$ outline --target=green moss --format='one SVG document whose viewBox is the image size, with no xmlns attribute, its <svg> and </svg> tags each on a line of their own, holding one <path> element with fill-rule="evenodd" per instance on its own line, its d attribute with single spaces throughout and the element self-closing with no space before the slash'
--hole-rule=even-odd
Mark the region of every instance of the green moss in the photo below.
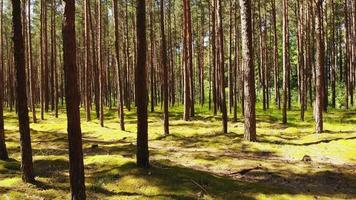
<svg viewBox="0 0 356 200">
<path fill-rule="evenodd" d="M 171 136 L 163 136 L 162 115 L 161 111 L 149 113 L 149 143 L 152 168 L 148 170 L 137 169 L 135 163 L 136 115 L 134 110 L 125 113 L 126 131 L 119 130 L 116 110 L 105 110 L 105 127 L 101 127 L 93 112 L 91 122 L 82 121 L 84 158 L 88 199 L 258 199 L 329 199 L 356 198 L 356 193 L 353 189 L 356 185 L 356 173 L 353 168 L 356 164 L 356 133 L 355 126 L 356 118 L 355 111 L 346 112 L 337 110 L 330 110 L 325 116 L 325 133 L 315 135 L 312 114 L 309 110 L 303 123 L 299 119 L 299 110 L 288 111 L 288 123 L 286 127 L 280 123 L 282 111 L 275 109 L 263 111 L 259 108 L 257 112 L 257 131 L 258 143 L 251 143 L 243 140 L 244 128 L 241 118 L 235 123 L 229 122 L 229 134 L 221 134 L 221 116 L 212 116 L 206 107 L 197 107 L 197 115 L 192 121 L 186 122 L 181 120 L 182 106 L 171 108 L 170 127 Z M 65 110 L 61 110 L 57 120 L 51 112 L 45 115 L 46 119 L 36 124 L 31 123 L 34 167 L 38 182 L 35 186 L 21 183 L 19 143 L 16 113 L 5 112 L 5 122 L 7 146 L 13 160 L 0 162 L 0 199 L 69 199 L 68 156 Z M 309 155 L 313 162 L 307 163 L 301 161 L 304 155 Z M 253 169 L 242 175 L 238 172 Z M 86 119 L 82 109 L 82 119 Z M 95 144 L 99 148 L 91 148 Z"/>
</svg>

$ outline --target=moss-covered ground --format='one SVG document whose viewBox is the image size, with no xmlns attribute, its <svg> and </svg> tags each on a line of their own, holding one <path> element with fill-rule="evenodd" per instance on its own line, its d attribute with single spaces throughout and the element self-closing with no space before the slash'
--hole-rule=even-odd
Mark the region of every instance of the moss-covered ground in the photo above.
<svg viewBox="0 0 356 200">
<path fill-rule="evenodd" d="M 163 137 L 162 112 L 149 113 L 149 136 L 150 158 L 152 167 L 148 170 L 137 169 L 135 163 L 136 113 L 126 111 L 126 131 L 120 131 L 116 110 L 106 110 L 105 128 L 100 127 L 97 119 L 87 123 L 82 110 L 82 120 L 83 142 L 87 195 L 88 199 L 262 199 L 356 199 L 356 111 L 329 110 L 325 117 L 325 134 L 314 134 L 314 125 L 311 112 L 306 113 L 306 122 L 299 121 L 299 110 L 288 111 L 288 126 L 281 125 L 281 112 L 275 108 L 265 112 L 258 108 L 257 123 L 258 142 L 254 143 L 243 141 L 243 124 L 241 119 L 235 123 L 229 121 L 229 134 L 221 134 L 221 120 L 219 116 L 214 117 L 206 108 L 197 108 L 197 116 L 190 122 L 181 121 L 181 107 L 171 108 L 170 121 L 171 135 Z M 0 199 L 69 199 L 68 158 L 65 110 L 61 108 L 59 119 L 54 118 L 53 113 L 47 113 L 44 120 L 36 124 L 31 123 L 31 131 L 34 165 L 37 183 L 33 185 L 21 183 L 19 138 L 16 113 L 5 112 L 5 130 L 7 145 L 11 159 L 7 161 L 0 161 Z M 310 156 L 311 162 L 301 161 L 305 155 Z"/>
</svg>

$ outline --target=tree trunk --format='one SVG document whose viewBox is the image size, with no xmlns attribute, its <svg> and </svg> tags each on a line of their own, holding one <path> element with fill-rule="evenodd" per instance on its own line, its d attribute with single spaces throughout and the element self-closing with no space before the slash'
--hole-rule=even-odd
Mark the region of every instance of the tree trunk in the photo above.
<svg viewBox="0 0 356 200">
<path fill-rule="evenodd" d="M 104 86 L 103 79 L 103 70 L 104 72 L 102 57 L 102 25 L 101 9 L 102 5 L 101 0 L 97 0 L 97 11 L 98 15 L 97 32 L 98 36 L 97 40 L 97 52 L 98 64 L 99 84 L 99 118 L 101 127 L 104 127 L 104 110 L 103 105 L 104 107 L 103 95 L 104 97 L 103 88 L 104 90 L 103 84 Z"/>
<path fill-rule="evenodd" d="M 90 61 L 90 46 L 89 27 L 89 16 L 88 12 L 90 12 L 90 10 L 88 10 L 88 0 L 84 0 L 83 2 L 84 18 L 84 58 L 85 78 L 85 89 L 84 87 L 85 95 L 85 102 L 86 120 L 87 122 L 91 121 L 91 116 L 90 112 L 91 108 L 90 93 L 90 88 L 91 81 L 90 72 L 91 68 Z"/>
<path fill-rule="evenodd" d="M 164 111 L 164 135 L 169 135 L 169 113 L 168 108 L 169 104 L 168 93 L 168 74 L 167 55 L 167 49 L 165 32 L 165 28 L 164 24 L 165 20 L 164 19 L 164 1 L 162 0 L 160 2 L 160 9 L 161 19 L 160 23 L 161 27 L 161 43 L 162 47 L 161 52 L 162 59 L 163 73 L 163 83 Z"/>
<path fill-rule="evenodd" d="M 8 155 L 5 141 L 4 126 L 3 110 L 4 98 L 4 78 L 3 74 L 4 70 L 3 51 L 3 0 L 1 0 L 0 3 L 0 160 L 6 160 L 8 159 Z"/>
<path fill-rule="evenodd" d="M 221 105 L 222 119 L 223 129 L 223 133 L 228 133 L 227 122 L 227 109 L 226 104 L 225 85 L 225 72 L 224 68 L 225 62 L 224 63 L 225 58 L 224 51 L 224 38 L 223 23 L 222 2 L 223 1 L 219 0 L 217 9 L 218 11 L 218 17 L 219 39 L 220 48 L 219 50 L 220 70 L 220 79 L 221 87 L 220 85 L 221 92 L 220 90 L 221 100 Z"/>
<path fill-rule="evenodd" d="M 283 124 L 287 124 L 287 109 L 288 99 L 289 71 L 290 73 L 289 64 L 289 44 L 288 15 L 288 0 L 283 0 L 283 99 L 282 97 L 283 103 L 282 102 L 283 121 L 282 119 Z"/>
<path fill-rule="evenodd" d="M 30 89 L 31 107 L 33 122 L 33 123 L 37 123 L 36 111 L 36 107 L 35 90 L 36 92 L 35 83 L 35 66 L 33 65 L 32 52 L 32 45 L 31 26 L 31 3 L 32 2 L 28 1 L 28 9 L 27 13 L 28 17 L 28 46 L 27 44 L 28 52 L 28 61 L 29 79 L 30 83 L 29 85 Z"/>
<path fill-rule="evenodd" d="M 120 41 L 119 34 L 120 33 L 119 26 L 119 17 L 118 2 L 117 0 L 113 0 L 114 13 L 115 31 L 115 44 L 116 62 L 117 66 L 116 70 L 117 82 L 117 93 L 118 103 L 117 101 L 118 107 L 118 111 L 120 122 L 120 126 L 121 130 L 125 131 L 124 116 L 124 111 L 123 107 L 124 105 L 122 91 L 121 71 L 120 66 L 120 46 L 119 39 Z"/>
<path fill-rule="evenodd" d="M 316 88 L 315 113 L 316 132 L 319 133 L 323 132 L 323 106 L 324 100 L 323 96 L 324 84 L 324 57 L 325 53 L 324 44 L 323 27 L 322 29 L 323 23 L 323 17 L 322 13 L 323 5 L 323 0 L 318 0 L 314 3 L 316 3 L 316 37 Z"/>
<path fill-rule="evenodd" d="M 280 100 L 279 81 L 279 72 L 278 53 L 278 40 L 277 25 L 276 13 L 275 0 L 272 0 L 272 8 L 273 26 L 273 31 L 274 37 L 273 35 L 274 48 L 273 46 L 274 56 L 273 60 L 274 64 L 274 80 L 275 98 L 275 102 L 279 109 L 280 109 Z"/>
<path fill-rule="evenodd" d="M 184 15 L 183 19 L 184 19 L 183 25 L 184 23 L 184 45 L 183 49 L 184 73 L 184 114 L 183 118 L 186 122 L 190 120 L 191 112 L 191 84 L 190 75 L 191 71 L 190 71 L 192 63 L 192 55 L 190 49 L 191 51 L 191 37 L 190 39 L 191 33 L 191 26 L 189 16 L 190 18 L 190 1 L 188 0 L 184 0 L 183 3 Z"/>
<path fill-rule="evenodd" d="M 71 197 L 72 200 L 85 200 L 86 198 L 85 190 L 84 171 L 82 144 L 82 137 L 80 121 L 80 114 L 79 109 L 80 99 L 78 85 L 78 78 L 76 60 L 76 44 L 75 21 L 75 0 L 64 0 L 65 4 L 64 8 L 63 29 L 62 28 L 63 36 L 63 52 L 65 87 L 66 100 L 67 122 L 67 126 L 69 146 L 69 156 Z"/>
<path fill-rule="evenodd" d="M 255 103 L 256 99 L 255 90 L 255 78 L 253 62 L 252 32 L 251 6 L 251 0 L 240 0 L 241 24 L 242 45 L 242 49 L 244 72 L 244 101 L 245 101 L 244 105 L 245 125 L 245 131 L 244 138 L 249 141 L 256 141 L 256 124 Z"/>
<path fill-rule="evenodd" d="M 136 94 L 137 110 L 137 166 L 144 168 L 148 168 L 149 166 L 148 134 L 147 109 L 147 102 L 146 69 L 146 46 L 147 48 L 146 39 L 146 9 L 145 0 L 137 0 L 136 14 L 137 24 L 136 22 L 137 46 L 137 63 L 135 73 L 136 71 L 136 79 L 135 90 Z"/>
<path fill-rule="evenodd" d="M 19 124 L 20 140 L 21 156 L 21 160 L 22 180 L 25 182 L 34 182 L 33 166 L 32 159 L 32 152 L 30 132 L 28 110 L 27 102 L 26 83 L 25 62 L 24 45 L 24 41 L 22 32 L 21 13 L 21 5 L 20 0 L 12 0 L 12 4 L 13 8 L 12 13 L 13 31 L 14 53 L 14 57 L 16 72 L 16 77 L 17 85 L 16 89 L 17 93 L 17 104 Z"/>
</svg>

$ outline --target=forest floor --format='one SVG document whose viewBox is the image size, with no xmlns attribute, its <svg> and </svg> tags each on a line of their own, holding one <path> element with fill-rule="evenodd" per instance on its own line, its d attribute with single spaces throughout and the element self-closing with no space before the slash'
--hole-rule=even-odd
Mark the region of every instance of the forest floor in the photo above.
<svg viewBox="0 0 356 200">
<path fill-rule="evenodd" d="M 288 113 L 289 124 L 285 127 L 281 124 L 281 112 L 274 109 L 265 112 L 259 109 L 257 117 L 257 128 L 258 142 L 254 143 L 243 141 L 243 124 L 241 120 L 236 123 L 229 122 L 229 134 L 222 134 L 220 117 L 213 117 L 205 109 L 197 108 L 198 115 L 190 122 L 181 121 L 181 108 L 172 108 L 170 120 L 171 135 L 166 137 L 162 136 L 163 130 L 161 112 L 149 113 L 149 136 L 150 158 L 152 166 L 148 171 L 135 168 L 136 117 L 134 112 L 126 112 L 126 131 L 120 131 L 116 111 L 106 111 L 105 127 L 101 128 L 97 119 L 90 122 L 82 121 L 84 157 L 87 193 L 87 199 L 248 199 L 356 199 L 356 111 L 347 111 L 330 110 L 325 117 L 325 133 L 315 135 L 312 114 L 308 111 L 305 123 L 299 120 L 299 110 L 293 110 Z M 21 183 L 20 166 L 19 138 L 16 114 L 5 112 L 5 133 L 11 161 L 0 161 L 0 199 L 69 199 L 68 160 L 66 122 L 64 111 L 62 108 L 59 118 L 55 119 L 51 113 L 45 115 L 46 120 L 36 124 L 31 123 L 31 130 L 34 165 L 37 182 L 35 185 Z M 311 159 L 302 160 L 307 154 Z M 83 111 L 81 119 L 85 119 Z"/>
</svg>

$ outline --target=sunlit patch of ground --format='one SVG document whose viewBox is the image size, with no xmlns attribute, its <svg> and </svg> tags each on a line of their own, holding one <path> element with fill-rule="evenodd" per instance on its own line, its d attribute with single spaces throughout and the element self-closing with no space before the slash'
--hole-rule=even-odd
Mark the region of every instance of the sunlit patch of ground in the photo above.
<svg viewBox="0 0 356 200">
<path fill-rule="evenodd" d="M 162 116 L 161 112 L 149 113 L 149 138 L 151 169 L 143 170 L 135 168 L 135 147 L 136 129 L 135 112 L 126 112 L 126 131 L 120 131 L 116 112 L 112 110 L 106 112 L 105 127 L 101 128 L 97 119 L 90 122 L 82 121 L 87 195 L 89 199 L 235 199 L 356 199 L 356 111 L 347 112 L 332 110 L 325 116 L 325 134 L 314 134 L 312 114 L 308 111 L 305 123 L 299 120 L 299 111 L 290 111 L 288 126 L 281 125 L 281 112 L 273 109 L 265 112 L 258 110 L 257 123 L 258 143 L 243 142 L 243 124 L 241 119 L 236 123 L 229 122 L 229 134 L 222 134 L 220 116 L 212 117 L 205 108 L 198 108 L 200 113 L 190 122 L 181 121 L 181 107 L 172 108 L 170 124 L 171 135 L 163 137 Z M 30 123 L 34 158 L 34 167 L 38 182 L 34 185 L 21 183 L 19 146 L 16 114 L 7 112 L 5 117 L 6 138 L 11 160 L 7 161 L 0 161 L 0 199 L 69 199 L 68 162 L 66 119 L 62 109 L 59 118 L 55 119 L 52 113 L 46 114 L 46 119 L 37 124 Z M 301 161 L 305 155 L 310 156 L 311 162 Z M 81 119 L 85 119 L 83 111 Z M 95 119 L 94 112 L 91 117 Z"/>
</svg>

